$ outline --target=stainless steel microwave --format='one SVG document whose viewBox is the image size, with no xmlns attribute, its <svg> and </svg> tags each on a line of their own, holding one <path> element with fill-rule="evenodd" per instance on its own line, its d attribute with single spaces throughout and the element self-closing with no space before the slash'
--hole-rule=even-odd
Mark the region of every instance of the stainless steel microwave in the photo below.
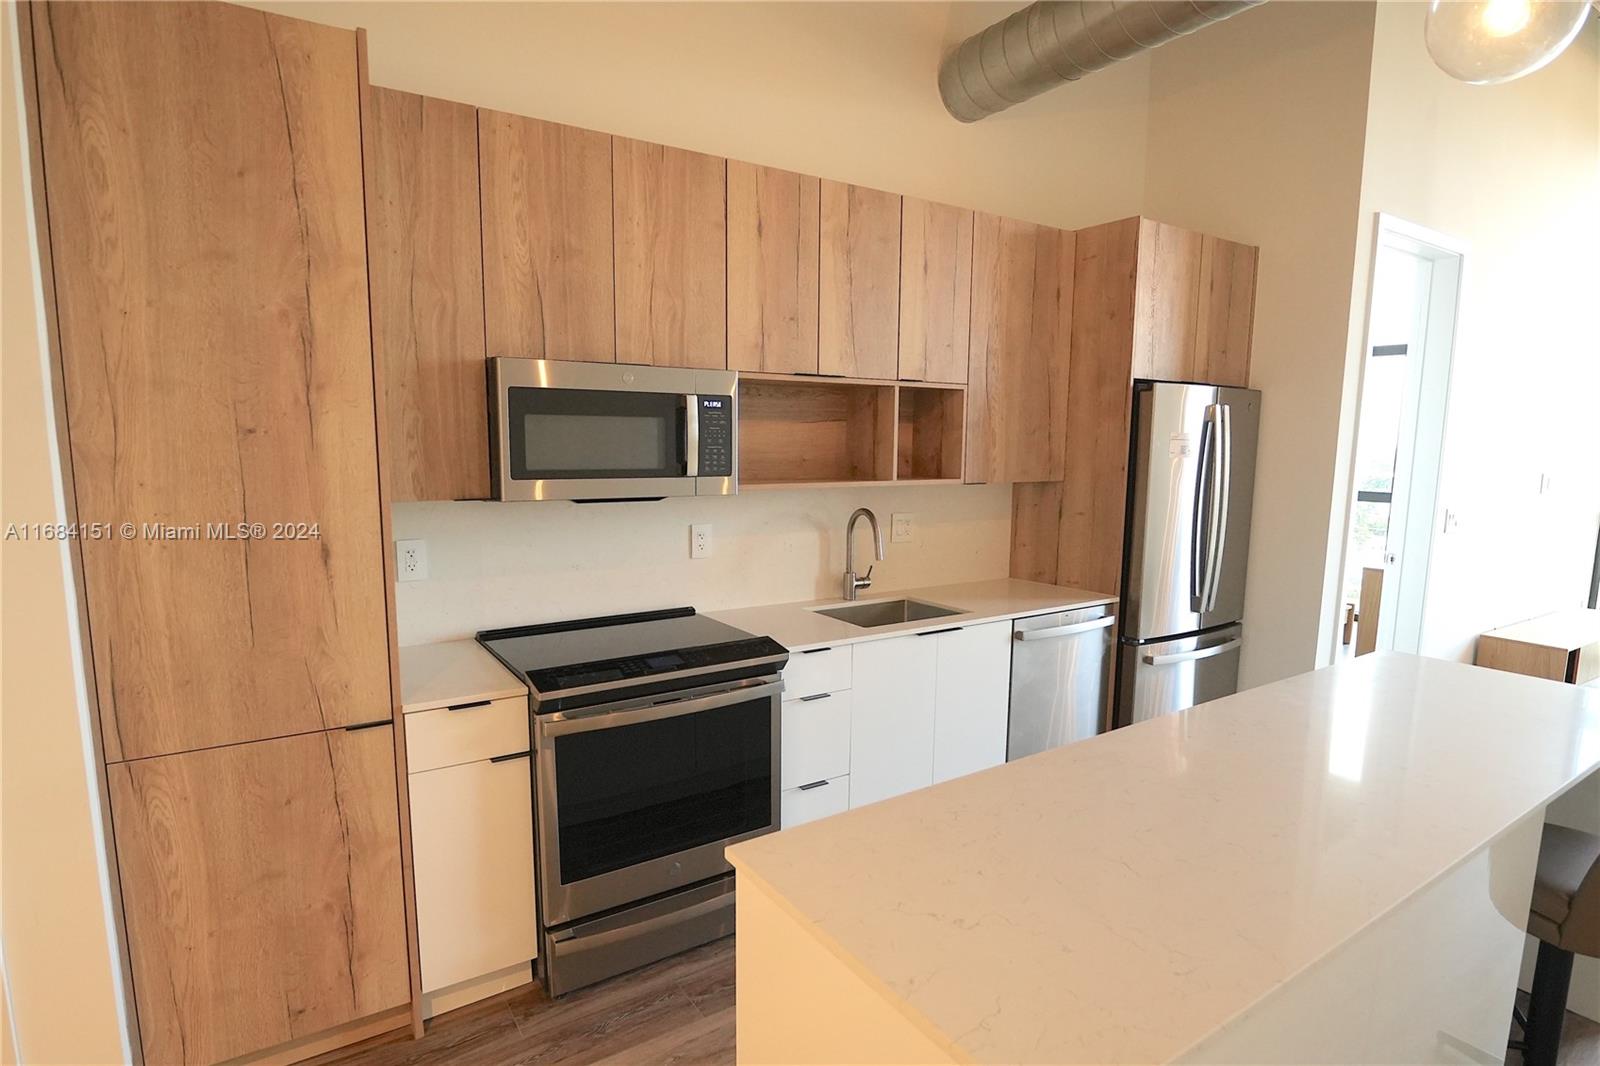
<svg viewBox="0 0 1600 1066">
<path fill-rule="evenodd" d="M 489 360 L 491 477 L 496 499 L 509 501 L 658 499 L 669 496 L 724 495 L 737 493 L 737 372 L 499 357 Z"/>
</svg>

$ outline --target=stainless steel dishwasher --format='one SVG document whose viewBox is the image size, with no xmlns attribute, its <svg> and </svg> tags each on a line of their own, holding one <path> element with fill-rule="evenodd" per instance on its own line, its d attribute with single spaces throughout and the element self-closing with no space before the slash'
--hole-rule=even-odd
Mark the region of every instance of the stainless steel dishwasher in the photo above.
<svg viewBox="0 0 1600 1066">
<path fill-rule="evenodd" d="M 1114 645 L 1114 604 L 1017 619 L 1013 625 L 1011 684 L 1007 757 L 1009 761 L 1096 735 L 1104 729 Z"/>
</svg>

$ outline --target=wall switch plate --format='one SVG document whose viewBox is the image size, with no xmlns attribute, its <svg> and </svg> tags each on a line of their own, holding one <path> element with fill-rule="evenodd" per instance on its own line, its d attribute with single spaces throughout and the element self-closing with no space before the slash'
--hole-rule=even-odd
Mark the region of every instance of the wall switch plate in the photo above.
<svg viewBox="0 0 1600 1066">
<path fill-rule="evenodd" d="M 708 558 L 712 552 L 712 537 L 713 527 L 709 524 L 692 524 L 690 528 L 691 537 L 690 552 L 690 558 L 695 559 Z"/>
<path fill-rule="evenodd" d="M 426 541 L 420 539 L 396 540 L 397 580 L 401 582 L 420 581 L 428 578 L 428 558 Z"/>
<path fill-rule="evenodd" d="M 910 513 L 893 513 L 891 517 L 891 543 L 904 543 L 913 541 L 913 527 L 914 515 Z"/>
</svg>

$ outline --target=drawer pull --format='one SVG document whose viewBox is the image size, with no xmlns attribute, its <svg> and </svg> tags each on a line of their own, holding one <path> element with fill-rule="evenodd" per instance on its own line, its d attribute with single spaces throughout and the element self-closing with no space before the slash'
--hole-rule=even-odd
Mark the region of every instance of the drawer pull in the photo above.
<svg viewBox="0 0 1600 1066">
<path fill-rule="evenodd" d="M 345 731 L 356 731 L 386 726 L 392 724 L 392 719 L 387 718 L 353 725 L 345 727 Z"/>
<path fill-rule="evenodd" d="M 964 627 L 960 626 L 953 626 L 945 628 L 921 632 L 916 635 L 921 636 L 928 636 L 937 635 L 945 633 L 961 631 Z"/>
<path fill-rule="evenodd" d="M 798 786 L 798 791 L 806 791 L 815 789 L 830 784 L 829 780 L 824 779 Z"/>
<path fill-rule="evenodd" d="M 816 648 L 805 649 L 799 652 L 799 654 L 806 655 L 814 654 L 831 651 L 833 647 L 820 647 Z"/>
<path fill-rule="evenodd" d="M 492 757 L 489 761 L 492 763 L 500 763 L 530 757 L 531 751 L 525 750 L 520 752 L 500 755 Z"/>
<path fill-rule="evenodd" d="M 488 706 L 493 702 L 490 700 L 482 700 L 477 701 L 447 706 L 447 710 L 454 712 L 468 710 Z"/>
<path fill-rule="evenodd" d="M 831 697 L 833 693 L 820 693 L 801 697 L 798 702 L 809 702 L 826 699 Z"/>
</svg>

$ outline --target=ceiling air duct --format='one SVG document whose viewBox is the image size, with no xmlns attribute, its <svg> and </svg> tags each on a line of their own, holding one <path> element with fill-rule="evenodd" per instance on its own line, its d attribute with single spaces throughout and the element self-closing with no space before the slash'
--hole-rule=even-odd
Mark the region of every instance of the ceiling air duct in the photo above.
<svg viewBox="0 0 1600 1066">
<path fill-rule="evenodd" d="M 1071 2 L 1036 2 L 967 39 L 944 59 L 939 72 L 939 89 L 947 110 L 960 121 L 974 122 L 1056 87 L 1256 6 L 1264 0 L 1075 0 Z"/>
</svg>

